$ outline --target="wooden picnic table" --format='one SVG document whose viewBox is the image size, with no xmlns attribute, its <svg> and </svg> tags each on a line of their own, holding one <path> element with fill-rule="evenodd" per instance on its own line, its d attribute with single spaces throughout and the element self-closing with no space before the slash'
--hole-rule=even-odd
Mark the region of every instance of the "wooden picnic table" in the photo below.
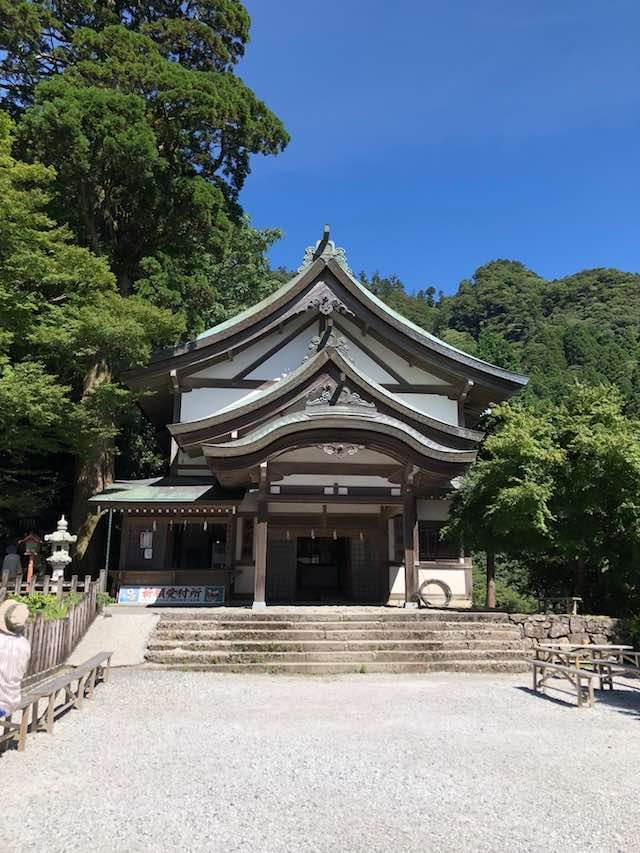
<svg viewBox="0 0 640 853">
<path fill-rule="evenodd" d="M 579 644 L 542 642 L 534 648 L 535 659 L 545 680 L 552 677 L 554 670 L 561 677 L 566 677 L 564 670 L 570 668 L 574 670 L 590 670 L 597 674 L 601 690 L 605 685 L 613 689 L 613 669 L 627 673 L 640 672 L 640 652 L 633 650 L 633 646 L 624 644 Z M 545 673 L 544 664 L 548 664 L 548 671 Z M 536 668 L 534 666 L 534 680 Z"/>
<path fill-rule="evenodd" d="M 625 656 L 637 656 L 640 652 L 633 652 L 633 645 L 619 644 L 589 644 L 555 643 L 544 642 L 537 644 L 534 650 L 537 660 L 548 660 L 552 662 L 557 656 L 558 662 L 566 663 L 570 657 L 573 664 L 576 658 L 592 659 L 615 658 L 621 658 Z"/>
</svg>

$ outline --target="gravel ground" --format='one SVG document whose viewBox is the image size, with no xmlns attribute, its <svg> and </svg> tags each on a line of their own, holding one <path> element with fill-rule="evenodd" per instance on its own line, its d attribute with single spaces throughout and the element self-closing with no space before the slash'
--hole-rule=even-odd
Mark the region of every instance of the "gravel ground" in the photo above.
<svg viewBox="0 0 640 853">
<path fill-rule="evenodd" d="M 581 710 L 530 694 L 525 677 L 444 675 L 419 677 L 360 675 L 316 679 L 119 669 L 109 684 L 97 688 L 95 701 L 59 720 L 53 740 L 42 734 L 31 738 L 25 753 L 10 752 L 0 757 L 1 808 L 0 849 L 4 853 L 77 851 L 268 851 L 363 851 L 600 851 L 640 850 L 640 689 L 615 691 L 590 710 Z"/>
</svg>

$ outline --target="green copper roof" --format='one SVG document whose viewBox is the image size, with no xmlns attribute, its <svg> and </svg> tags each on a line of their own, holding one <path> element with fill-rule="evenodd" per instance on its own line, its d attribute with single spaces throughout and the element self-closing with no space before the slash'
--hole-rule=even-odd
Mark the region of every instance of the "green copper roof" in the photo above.
<svg viewBox="0 0 640 853">
<path fill-rule="evenodd" d="M 244 494 L 242 490 L 224 490 L 216 482 L 212 483 L 212 478 L 205 477 L 196 479 L 191 477 L 179 478 L 165 478 L 159 477 L 145 480 L 125 481 L 116 481 L 110 486 L 90 499 L 90 503 L 102 505 L 115 504 L 184 504 L 192 504 L 196 503 L 206 505 L 227 502 L 238 503 Z"/>
</svg>

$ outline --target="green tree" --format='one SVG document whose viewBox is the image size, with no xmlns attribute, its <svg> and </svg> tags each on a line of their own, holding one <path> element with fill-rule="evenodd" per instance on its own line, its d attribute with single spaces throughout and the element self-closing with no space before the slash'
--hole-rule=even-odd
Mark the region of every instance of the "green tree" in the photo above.
<svg viewBox="0 0 640 853">
<path fill-rule="evenodd" d="M 87 511 L 87 498 L 113 478 L 113 438 L 128 398 L 116 379 L 123 366 L 134 363 L 149 337 L 135 333 L 137 324 L 145 325 L 152 304 L 178 312 L 194 331 L 243 302 L 257 299 L 273 285 L 264 272 L 264 250 L 275 237 L 274 232 L 254 232 L 244 220 L 238 198 L 249 171 L 252 154 L 277 154 L 289 141 L 283 125 L 232 71 L 248 40 L 249 18 L 242 4 L 233 0 L 202 0 L 191 3 L 82 2 L 64 3 L 27 0 L 16 5 L 0 0 L 0 48 L 5 51 L 0 73 L 7 103 L 19 118 L 18 143 L 22 158 L 55 168 L 49 212 L 70 227 L 81 244 L 109 261 L 120 296 L 135 300 L 124 308 L 112 294 L 104 297 L 97 316 L 89 309 L 66 321 L 66 333 L 53 313 L 39 331 L 39 343 L 57 357 L 71 350 L 85 370 L 77 391 L 86 404 L 85 452 L 79 457 L 72 522 L 77 528 Z M 166 338 L 169 324 L 158 321 L 156 338 Z M 95 518 L 82 527 L 81 543 L 94 525 Z M 128 352 L 119 331 L 128 337 L 135 352 Z M 221 287 L 214 288 L 208 276 L 219 275 Z M 209 296 L 215 300 L 208 311 L 202 309 Z"/>
<path fill-rule="evenodd" d="M 4 53 L 0 70 L 6 102 L 16 111 L 31 103 L 35 88 L 39 82 L 61 73 L 76 61 L 74 38 L 81 28 L 100 32 L 110 26 L 119 25 L 147 36 L 153 40 L 164 57 L 199 71 L 229 72 L 242 56 L 249 37 L 250 18 L 239 0 L 192 0 L 188 3 L 160 0 L 156 2 L 139 2 L 131 0 L 80 0 L 76 3 L 59 0 L 0 0 L 0 48 Z"/>
<path fill-rule="evenodd" d="M 69 229 L 57 226 L 46 213 L 55 174 L 50 168 L 18 161 L 12 155 L 12 121 L 0 111 L 0 426 L 4 438 L 0 467 L 5 474 L 2 492 L 5 510 L 22 513 L 29 506 L 23 493 L 16 502 L 15 484 L 19 468 L 40 472 L 35 479 L 30 515 L 53 493 L 46 486 L 47 457 L 64 452 L 74 454 L 79 471 L 84 469 L 100 446 L 105 454 L 111 454 L 119 407 L 128 401 L 128 393 L 114 382 L 107 361 L 119 368 L 144 363 L 152 348 L 173 339 L 180 332 L 180 319 L 137 298 L 126 300 L 120 296 L 105 261 L 73 243 Z M 105 471 L 94 472 L 100 483 L 105 482 Z"/>
<path fill-rule="evenodd" d="M 553 428 L 542 412 L 530 410 L 519 404 L 504 404 L 494 409 L 488 426 L 490 432 L 482 447 L 479 459 L 464 479 L 460 489 L 453 495 L 450 520 L 445 535 L 464 542 L 467 548 L 485 551 L 487 556 L 487 607 L 495 607 L 495 552 L 514 555 L 547 548 L 553 534 L 553 517 L 551 507 L 555 478 L 555 470 L 562 460 L 562 453 L 554 444 Z"/>
<path fill-rule="evenodd" d="M 554 516 L 554 551 L 573 567 L 577 594 L 582 596 L 587 606 L 624 606 L 621 597 L 639 603 L 640 558 L 640 423 L 623 415 L 623 395 L 614 387 L 576 385 L 559 407 L 554 417 L 557 444 L 563 452 L 563 465 L 557 469 L 552 508 Z"/>
<path fill-rule="evenodd" d="M 118 25 L 97 33 L 79 29 L 74 38 L 76 62 L 61 74 L 40 84 L 35 90 L 33 106 L 22 116 L 19 141 L 25 155 L 55 167 L 57 175 L 57 217 L 69 223 L 83 244 L 108 258 L 123 296 L 132 292 L 144 258 L 170 259 L 183 267 L 186 259 L 200 252 L 222 258 L 234 228 L 242 226 L 238 195 L 248 174 L 250 154 L 277 154 L 289 139 L 281 123 L 236 76 L 228 73 L 196 71 L 166 59 L 152 40 Z"/>
<path fill-rule="evenodd" d="M 498 553 L 530 569 L 529 576 L 539 584 L 556 593 L 555 585 L 573 583 L 575 592 L 583 597 L 586 607 L 621 612 L 640 602 L 640 424 L 623 414 L 623 398 L 615 387 L 575 385 L 558 405 L 544 405 L 518 402 L 497 406 L 488 425 L 489 431 L 477 462 L 453 497 L 447 535 L 463 539 L 468 547 L 487 552 L 487 605 L 495 606 L 494 556 Z"/>
</svg>

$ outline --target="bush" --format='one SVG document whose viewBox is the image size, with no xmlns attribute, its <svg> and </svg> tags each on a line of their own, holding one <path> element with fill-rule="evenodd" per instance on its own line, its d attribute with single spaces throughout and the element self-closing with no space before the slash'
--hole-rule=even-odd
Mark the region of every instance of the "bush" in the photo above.
<svg viewBox="0 0 640 853">
<path fill-rule="evenodd" d="M 513 613 L 535 613 L 537 609 L 537 599 L 527 591 L 527 578 L 520 566 L 511 561 L 506 561 L 498 555 L 496 562 L 496 608 L 502 610 Z M 478 607 L 484 607 L 486 595 L 486 568 L 483 555 L 474 555 L 472 576 L 473 584 L 473 606 Z"/>
<path fill-rule="evenodd" d="M 618 641 L 631 644 L 636 649 L 640 649 L 640 614 L 633 615 L 619 620 L 617 628 L 617 637 Z"/>
<path fill-rule="evenodd" d="M 97 593 L 96 600 L 98 609 L 103 609 L 103 608 L 116 603 L 116 599 L 109 595 L 108 593 L 101 591 Z"/>
<path fill-rule="evenodd" d="M 505 610 L 510 613 L 536 613 L 538 608 L 537 600 L 529 596 L 521 594 L 518 590 L 499 580 L 496 580 L 496 605 L 498 609 Z"/>
<path fill-rule="evenodd" d="M 52 620 L 65 618 L 70 608 L 79 603 L 82 599 L 82 594 L 75 592 L 71 592 L 64 594 L 60 600 L 56 595 L 39 592 L 35 592 L 30 595 L 9 595 L 11 599 L 23 604 L 27 605 L 32 620 L 36 615 L 42 614 L 46 620 Z"/>
</svg>

